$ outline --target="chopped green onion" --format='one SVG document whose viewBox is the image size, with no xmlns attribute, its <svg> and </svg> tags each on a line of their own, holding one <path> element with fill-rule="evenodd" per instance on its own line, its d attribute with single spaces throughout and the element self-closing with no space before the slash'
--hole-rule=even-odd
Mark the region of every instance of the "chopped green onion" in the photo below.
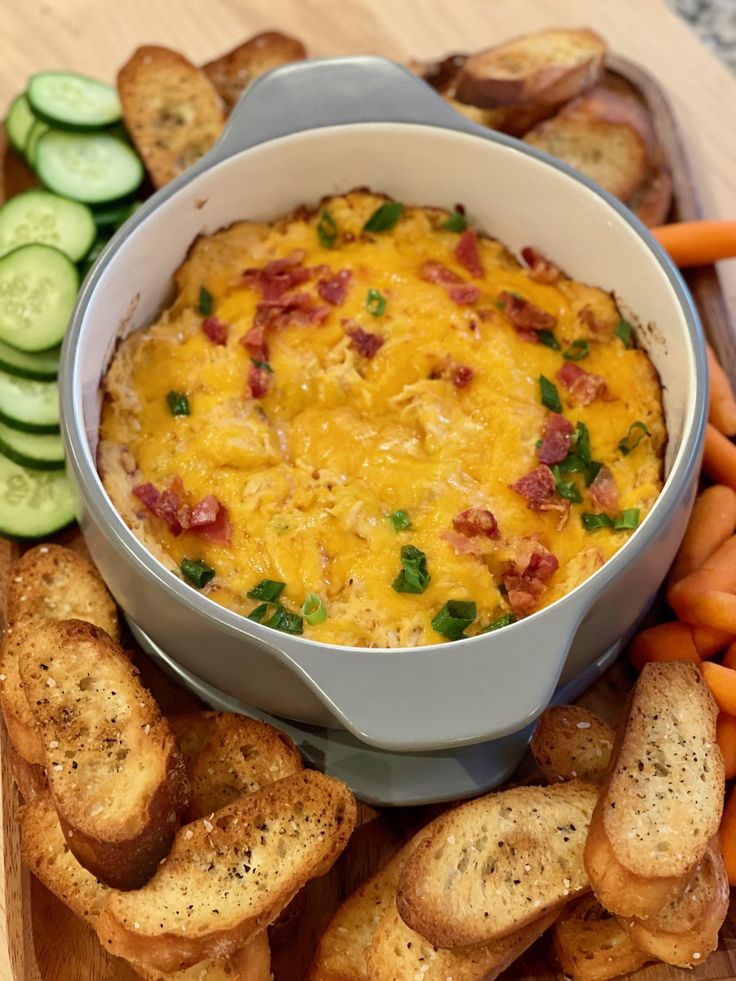
<svg viewBox="0 0 736 981">
<path fill-rule="evenodd" d="M 273 369 L 269 363 L 253 357 L 252 356 L 251 360 L 253 364 L 256 368 L 264 370 L 270 373 L 273 373 Z"/>
<path fill-rule="evenodd" d="M 563 353 L 563 359 L 574 362 L 582 360 L 588 356 L 590 346 L 588 341 L 584 339 L 575 339 Z"/>
<path fill-rule="evenodd" d="M 316 625 L 323 622 L 327 619 L 327 614 L 322 601 L 318 594 L 310 592 L 302 605 L 301 611 L 304 617 L 310 625 Z"/>
<path fill-rule="evenodd" d="M 321 245 L 325 248 L 332 248 L 336 240 L 338 232 L 337 226 L 335 221 L 329 210 L 323 209 L 320 215 L 320 219 L 317 228 L 317 232 Z"/>
<path fill-rule="evenodd" d="M 199 301 L 198 299 L 199 312 L 206 317 L 212 314 L 214 306 L 213 298 L 211 294 L 205 287 L 201 287 L 199 293 Z"/>
<path fill-rule="evenodd" d="M 281 606 L 277 606 L 276 612 L 271 619 L 266 622 L 266 626 L 285 632 L 292 634 L 303 634 L 303 619 L 300 615 L 292 613 Z"/>
<path fill-rule="evenodd" d="M 584 478 L 586 486 L 590 486 L 601 468 L 601 464 L 591 459 L 591 454 L 589 432 L 585 424 L 579 421 L 572 437 L 572 445 L 573 449 L 559 465 L 560 473 L 580 473 Z"/>
<path fill-rule="evenodd" d="M 389 519 L 396 531 L 402 531 L 412 528 L 412 522 L 408 513 L 404 510 L 398 510 L 389 516 Z"/>
<path fill-rule="evenodd" d="M 633 345 L 633 328 L 628 322 L 621 318 L 618 323 L 615 331 L 616 335 L 622 342 L 625 348 L 631 348 Z"/>
<path fill-rule="evenodd" d="M 211 581 L 215 576 L 215 571 L 210 567 L 201 559 L 193 560 L 185 558 L 181 561 L 180 567 L 182 574 L 189 582 L 198 588 L 201 589 Z"/>
<path fill-rule="evenodd" d="M 542 330 L 537 332 L 539 343 L 554 350 L 559 351 L 560 349 L 560 345 L 552 331 L 546 330 Z"/>
<path fill-rule="evenodd" d="M 585 463 L 591 463 L 591 455 L 589 431 L 586 425 L 582 421 L 578 421 L 572 437 L 572 444 L 575 448 L 577 453 Z"/>
<path fill-rule="evenodd" d="M 574 503 L 582 503 L 582 498 L 578 489 L 574 483 L 570 481 L 562 481 L 560 473 L 560 467 L 554 464 L 551 468 L 555 481 L 555 489 L 560 496 Z"/>
<path fill-rule="evenodd" d="M 450 213 L 450 214 L 442 226 L 443 229 L 451 232 L 460 233 L 466 230 L 467 226 L 467 220 L 464 214 L 457 209 Z"/>
<path fill-rule="evenodd" d="M 552 412 L 562 413 L 562 404 L 556 386 L 542 374 L 539 379 L 541 394 L 541 403 Z"/>
<path fill-rule="evenodd" d="M 248 597 L 254 599 L 268 602 L 272 602 L 276 601 L 283 591 L 286 585 L 285 582 L 264 579 L 246 593 Z"/>
<path fill-rule="evenodd" d="M 511 612 L 507 612 L 499 617 L 482 630 L 481 633 L 488 633 L 507 626 L 517 622 L 517 617 Z"/>
<path fill-rule="evenodd" d="M 186 416 L 190 415 L 190 409 L 188 399 L 185 394 L 172 390 L 165 397 L 172 415 L 177 416 Z"/>
<path fill-rule="evenodd" d="M 385 312 L 387 300 L 378 290 L 372 288 L 368 290 L 366 302 L 366 310 L 372 315 L 377 317 L 382 315 Z"/>
<path fill-rule="evenodd" d="M 264 618 L 269 615 L 270 607 L 274 606 L 277 611 L 280 605 L 264 602 L 253 609 L 250 614 L 248 614 L 247 618 L 259 623 L 263 623 Z"/>
<path fill-rule="evenodd" d="M 645 436 L 652 436 L 646 425 L 642 421 L 638 420 L 631 424 L 627 433 L 623 439 L 619 441 L 618 448 L 623 455 L 627 455 L 637 447 Z M 636 435 L 632 437 L 634 431 L 637 431 Z"/>
<path fill-rule="evenodd" d="M 396 592 L 423 593 L 429 584 L 431 578 L 428 572 L 425 554 L 412 545 L 406 545 L 401 548 L 400 554 L 401 558 L 402 570 L 391 585 Z"/>
<path fill-rule="evenodd" d="M 403 212 L 403 206 L 400 202 L 389 201 L 378 207 L 372 214 L 365 223 L 363 227 L 363 232 L 380 232 L 392 229 L 398 222 Z"/>
<path fill-rule="evenodd" d="M 637 508 L 624 509 L 621 514 L 614 520 L 613 524 L 614 530 L 633 530 L 638 526 L 640 519 L 640 510 Z"/>
<path fill-rule="evenodd" d="M 609 515 L 602 513 L 583 513 L 581 517 L 582 523 L 586 531 L 593 531 L 602 528 L 613 528 L 613 520 Z"/>
<path fill-rule="evenodd" d="M 432 620 L 432 627 L 437 632 L 451 640 L 457 640 L 463 637 L 465 629 L 475 620 L 477 613 L 476 603 L 472 601 L 448 600 Z"/>
</svg>

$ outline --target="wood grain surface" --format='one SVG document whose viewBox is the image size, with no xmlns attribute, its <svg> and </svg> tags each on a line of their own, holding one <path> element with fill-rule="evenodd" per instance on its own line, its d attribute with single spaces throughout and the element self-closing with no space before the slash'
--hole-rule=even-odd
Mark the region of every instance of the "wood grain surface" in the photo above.
<svg viewBox="0 0 736 981">
<path fill-rule="evenodd" d="M 471 50 L 537 27 L 586 24 L 599 30 L 616 52 L 636 61 L 647 70 L 635 79 L 656 111 L 659 134 L 675 170 L 677 200 L 673 218 L 695 217 L 698 208 L 707 218 L 736 216 L 736 132 L 725 121 L 736 107 L 736 81 L 658 0 L 565 0 L 564 8 L 557 0 L 283 0 L 120 0 L 115 5 L 92 0 L 49 0 L 23 3 L 14 0 L 3 8 L 4 57 L 0 62 L 0 105 L 8 103 L 35 69 L 68 67 L 110 80 L 133 48 L 142 43 L 160 43 L 181 49 L 195 61 L 204 61 L 254 32 L 274 27 L 297 35 L 314 55 L 375 52 L 404 61 L 407 57 L 433 58 L 455 50 Z M 135 976 L 126 964 L 103 953 L 93 934 L 21 868 L 14 814 L 16 793 L 5 765 L 0 772 L 3 875 L 0 879 L 0 981 L 131 981 Z M 407 809 L 379 814 L 365 806 L 361 811 L 361 825 L 331 874 L 307 886 L 304 910 L 294 923 L 273 933 L 273 968 L 276 981 L 301 980 L 316 940 L 339 900 L 390 856 L 411 833 L 434 814 L 436 809 Z M 717 349 L 730 369 L 736 364 L 734 334 L 728 324 L 736 319 L 736 263 L 721 263 L 720 278 L 712 268 L 692 271 L 689 280 Z M 580 701 L 614 723 L 633 678 L 620 661 Z M 732 911 L 722 933 L 722 949 L 688 977 L 717 979 L 736 978 L 736 921 Z M 504 978 L 556 978 L 548 945 L 543 939 Z M 178 690 L 145 659 L 140 659 L 146 681 L 167 710 L 191 698 Z M 631 978 L 664 981 L 681 973 L 662 965 L 645 968 Z M 0 600 L 14 547 L 0 540 Z M 26 177 L 13 162 L 4 174 L 7 191 L 18 191 Z M 661 104 L 661 89 L 649 82 L 649 74 L 661 83 L 673 108 L 677 127 Z M 3 726 L 0 732 L 0 754 L 7 759 L 8 737 Z"/>
</svg>

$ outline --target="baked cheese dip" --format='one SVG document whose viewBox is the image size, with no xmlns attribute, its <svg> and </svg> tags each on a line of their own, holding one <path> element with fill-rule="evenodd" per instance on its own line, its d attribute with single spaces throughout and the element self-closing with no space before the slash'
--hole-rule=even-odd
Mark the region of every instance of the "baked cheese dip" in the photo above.
<svg viewBox="0 0 736 981">
<path fill-rule="evenodd" d="M 269 224 L 242 222 L 196 242 L 175 277 L 177 298 L 156 323 L 129 336 L 118 348 L 105 380 L 99 458 L 101 477 L 118 511 L 151 553 L 212 600 L 274 628 L 328 643 L 369 647 L 404 647 L 452 640 L 503 627 L 557 600 L 586 579 L 621 547 L 652 506 L 662 486 L 665 431 L 658 375 L 608 293 L 570 280 L 533 247 L 522 250 L 523 263 L 475 228 L 460 206 L 453 212 L 408 206 L 357 190 Z"/>
</svg>

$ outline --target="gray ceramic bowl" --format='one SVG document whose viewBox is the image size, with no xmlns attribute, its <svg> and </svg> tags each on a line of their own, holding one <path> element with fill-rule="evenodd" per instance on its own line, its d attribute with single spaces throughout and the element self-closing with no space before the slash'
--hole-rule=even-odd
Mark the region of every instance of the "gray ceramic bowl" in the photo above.
<svg viewBox="0 0 736 981">
<path fill-rule="evenodd" d="M 64 346 L 61 388 L 64 439 L 78 498 L 78 514 L 89 548 L 116 599 L 136 624 L 178 664 L 215 687 L 266 712 L 318 725 L 344 727 L 365 742 L 389 750 L 425 750 L 484 741 L 523 729 L 546 706 L 557 684 L 578 674 L 635 625 L 656 592 L 683 534 L 696 486 L 707 391 L 703 342 L 696 312 L 679 275 L 649 233 L 620 203 L 560 164 L 517 141 L 473 125 L 453 111 L 423 83 L 397 65 L 373 57 L 302 63 L 281 68 L 258 81 L 238 105 L 222 138 L 205 159 L 150 199 L 114 238 L 83 287 Z M 539 247 L 573 277 L 613 291 L 662 377 L 669 438 L 666 485 L 656 504 L 623 548 L 585 583 L 549 607 L 498 633 L 430 647 L 394 650 L 341 648 L 279 633 L 218 606 L 182 582 L 148 553 L 114 510 L 95 468 L 101 380 L 118 338 L 151 322 L 171 293 L 171 277 L 196 235 L 210 233 L 239 219 L 269 220 L 301 204 L 364 185 L 409 202 L 451 207 L 460 199 L 481 227 L 517 252 L 528 243 Z"/>
</svg>

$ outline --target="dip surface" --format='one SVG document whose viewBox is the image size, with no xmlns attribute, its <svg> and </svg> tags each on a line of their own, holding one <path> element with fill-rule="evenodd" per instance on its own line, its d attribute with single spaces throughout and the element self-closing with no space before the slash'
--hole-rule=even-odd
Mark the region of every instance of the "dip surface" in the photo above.
<svg viewBox="0 0 736 981">
<path fill-rule="evenodd" d="M 635 347 L 611 295 L 568 279 L 530 252 L 523 267 L 502 245 L 477 233 L 443 210 L 408 207 L 385 211 L 372 222 L 392 226 L 364 233 L 363 226 L 387 199 L 364 192 L 353 192 L 270 224 L 243 222 L 196 242 L 176 275 L 177 299 L 156 323 L 121 343 L 106 377 L 98 465 L 117 510 L 152 553 L 179 574 L 182 560 L 201 561 L 215 573 L 203 587 L 210 598 L 247 616 L 260 602 L 245 595 L 264 579 L 286 583 L 277 603 L 297 615 L 310 592 L 318 595 L 327 618 L 315 624 L 292 617 L 289 628 L 318 642 L 370 647 L 404 647 L 445 641 L 431 623 L 447 600 L 474 601 L 477 614 L 465 633 L 472 636 L 500 618 L 526 616 L 571 591 L 617 551 L 650 509 L 661 489 L 665 433 L 658 376 L 646 354 Z"/>
</svg>

